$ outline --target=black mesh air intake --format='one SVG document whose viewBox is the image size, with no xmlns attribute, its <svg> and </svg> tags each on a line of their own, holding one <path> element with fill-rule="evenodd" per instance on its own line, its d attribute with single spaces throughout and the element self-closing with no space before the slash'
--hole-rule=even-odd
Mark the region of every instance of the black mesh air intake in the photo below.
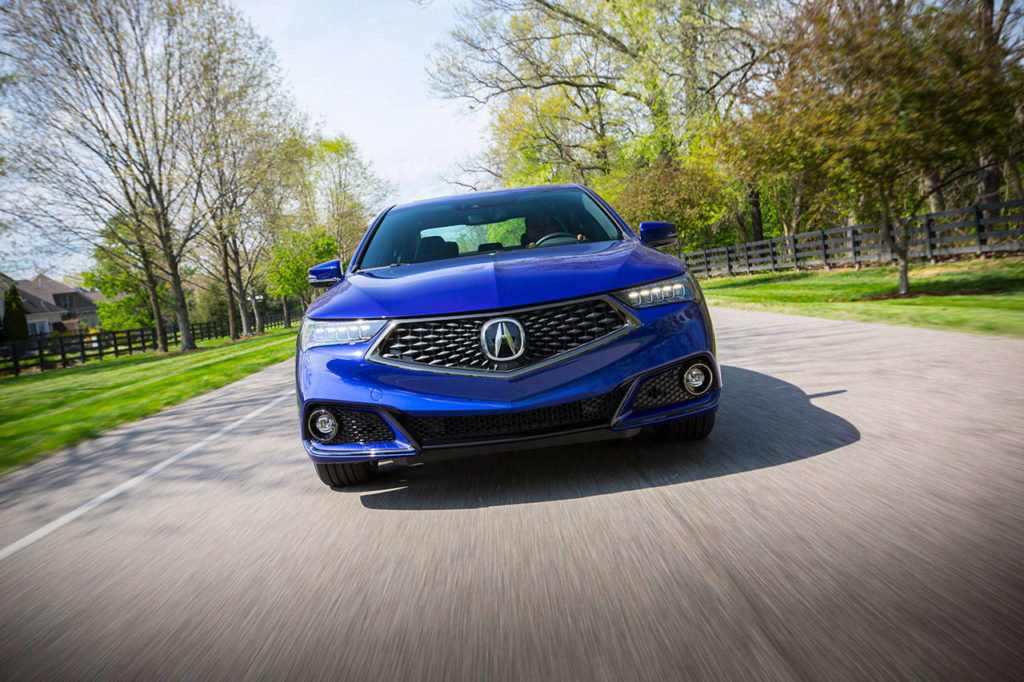
<svg viewBox="0 0 1024 682">
<path fill-rule="evenodd" d="M 324 409 L 331 413 L 338 423 L 337 433 L 330 441 L 314 440 L 329 444 L 370 443 L 390 442 L 396 439 L 394 431 L 380 416 L 371 412 L 356 410 L 328 404 L 317 404 L 308 407 L 304 421 L 304 427 L 307 439 L 311 437 L 308 421 L 311 414 L 318 409 Z"/>
<path fill-rule="evenodd" d="M 685 389 L 683 383 L 683 374 L 690 366 L 700 363 L 709 367 L 712 365 L 705 359 L 701 358 L 674 365 L 668 369 L 643 379 L 641 384 L 632 401 L 630 408 L 635 411 L 640 411 L 664 407 L 691 401 L 704 396 L 697 396 Z"/>
<path fill-rule="evenodd" d="M 403 417 L 403 424 L 422 445 L 435 445 L 471 441 L 494 439 L 511 436 L 535 435 L 609 424 L 625 392 L 621 389 L 606 395 L 554 406 L 521 412 L 484 415 L 449 417 Z"/>
</svg>

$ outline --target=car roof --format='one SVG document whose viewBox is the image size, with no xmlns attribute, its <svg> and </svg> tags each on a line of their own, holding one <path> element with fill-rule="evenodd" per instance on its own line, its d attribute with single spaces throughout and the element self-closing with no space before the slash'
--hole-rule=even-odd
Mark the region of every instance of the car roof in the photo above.
<svg viewBox="0 0 1024 682">
<path fill-rule="evenodd" d="M 575 189 L 583 191 L 584 187 L 578 184 L 561 184 L 557 185 L 548 185 L 503 189 L 463 193 L 431 198 L 394 205 L 391 209 L 403 209 L 415 207 L 423 207 L 438 204 L 443 204 L 455 200 L 465 200 L 471 198 L 485 199 L 494 197 L 530 194 L 536 194 L 556 190 Z"/>
</svg>

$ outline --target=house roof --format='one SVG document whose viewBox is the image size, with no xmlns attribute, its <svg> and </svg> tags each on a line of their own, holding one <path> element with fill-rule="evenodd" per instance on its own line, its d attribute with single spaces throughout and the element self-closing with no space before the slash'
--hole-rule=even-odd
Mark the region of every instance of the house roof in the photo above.
<svg viewBox="0 0 1024 682">
<path fill-rule="evenodd" d="M 31 293 L 41 298 L 52 299 L 53 294 L 64 293 L 78 293 L 77 289 L 63 284 L 40 273 L 31 279 L 25 280 L 18 280 L 17 285 L 20 291 Z"/>
<path fill-rule="evenodd" d="M 34 278 L 27 280 L 18 280 L 15 284 L 25 299 L 26 293 L 52 305 L 56 310 L 66 310 L 72 312 L 94 312 L 96 308 L 95 302 L 105 300 L 99 292 L 91 292 L 66 285 L 40 273 Z M 58 298 L 61 295 L 72 295 L 74 303 L 71 307 L 62 307 Z"/>
<path fill-rule="evenodd" d="M 24 310 L 27 315 L 46 313 L 62 313 L 66 310 L 50 302 L 26 291 L 21 287 L 19 282 L 17 287 L 22 300 Z"/>
</svg>

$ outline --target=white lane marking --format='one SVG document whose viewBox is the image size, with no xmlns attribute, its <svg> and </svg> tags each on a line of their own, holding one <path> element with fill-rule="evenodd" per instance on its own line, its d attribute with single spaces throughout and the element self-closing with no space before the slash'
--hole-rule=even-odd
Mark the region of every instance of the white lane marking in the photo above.
<svg viewBox="0 0 1024 682">
<path fill-rule="evenodd" d="M 286 398 L 293 395 L 295 391 L 288 391 L 262 407 L 250 413 L 218 431 L 187 447 L 168 458 L 154 465 L 142 473 L 128 480 L 60 517 L 39 529 L 0 550 L 0 561 L 1 561 L 50 534 L 106 502 L 133 488 L 142 482 L 191 454 L 267 411 Z"/>
</svg>

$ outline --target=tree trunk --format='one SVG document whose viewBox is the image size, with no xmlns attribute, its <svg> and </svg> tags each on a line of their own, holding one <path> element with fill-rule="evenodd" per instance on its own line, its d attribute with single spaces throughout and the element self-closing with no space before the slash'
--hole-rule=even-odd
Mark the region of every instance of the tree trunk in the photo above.
<svg viewBox="0 0 1024 682">
<path fill-rule="evenodd" d="M 184 289 L 180 273 L 180 265 L 179 258 L 174 249 L 170 236 L 172 232 L 169 228 L 165 218 L 157 218 L 159 230 L 157 235 L 164 257 L 170 279 L 175 314 L 180 336 L 180 346 L 183 351 L 193 350 L 196 348 L 190 326 L 187 306 Z"/>
<path fill-rule="evenodd" d="M 168 348 L 166 328 L 162 315 L 159 298 L 158 281 L 154 273 L 147 248 L 140 241 L 140 258 L 145 278 L 144 285 L 148 295 L 151 312 L 154 321 L 157 339 L 157 349 L 161 352 L 167 352 Z"/>
<path fill-rule="evenodd" d="M 242 336 L 251 336 L 251 324 L 246 304 L 246 297 L 244 293 L 236 290 L 236 303 L 239 314 L 242 329 L 241 332 Z"/>
<path fill-rule="evenodd" d="M 999 192 L 1002 182 L 1002 172 L 994 156 L 987 154 L 982 154 L 979 159 L 979 165 L 981 169 L 978 174 L 978 203 L 994 203 L 1000 200 Z M 989 209 L 984 211 L 985 217 L 990 218 L 997 216 L 999 212 Z"/>
<path fill-rule="evenodd" d="M 899 294 L 906 295 L 910 293 L 908 273 L 910 230 L 910 219 L 901 219 L 897 221 L 899 233 L 899 240 L 897 246 L 896 252 L 899 259 Z"/>
<path fill-rule="evenodd" d="M 257 295 L 254 289 L 251 301 L 256 327 L 256 333 L 261 334 L 265 332 L 263 317 L 257 299 Z"/>
<path fill-rule="evenodd" d="M 899 295 L 908 295 L 910 291 L 908 273 L 908 259 L 905 257 L 901 257 L 899 264 Z"/>
<path fill-rule="evenodd" d="M 180 334 L 181 350 L 186 351 L 196 349 L 195 343 L 190 326 L 184 290 L 179 270 L 179 265 L 176 259 L 169 258 L 168 261 L 173 299 L 173 305 Z"/>
<path fill-rule="evenodd" d="M 166 328 L 161 312 L 159 297 L 159 283 L 154 272 L 152 259 L 149 254 L 149 250 L 139 229 L 136 224 L 133 234 L 136 244 L 145 279 L 144 284 L 149 299 L 149 303 L 154 322 L 157 339 L 157 349 L 161 352 L 167 352 L 168 348 Z"/>
<path fill-rule="evenodd" d="M 763 222 L 759 188 L 754 186 L 750 186 L 747 198 L 751 220 L 751 240 L 756 242 L 764 240 Z"/>
<path fill-rule="evenodd" d="M 1012 182 L 1015 194 L 1017 199 L 1024 199 L 1024 186 L 1022 186 L 1022 180 L 1018 165 L 1013 159 L 1008 159 L 1007 164 L 1009 172 L 1009 176 Z"/>
<path fill-rule="evenodd" d="M 882 207 L 881 227 L 889 250 L 896 255 L 899 266 L 899 277 L 898 294 L 907 296 L 910 292 L 908 273 L 909 220 L 896 220 L 896 226 L 900 233 L 898 242 L 893 236 L 893 220 L 889 197 L 880 181 L 879 186 L 879 197 Z"/>
<path fill-rule="evenodd" d="M 939 185 L 941 181 L 939 172 L 933 171 L 929 171 L 923 175 L 923 180 L 925 189 L 928 194 L 930 211 L 934 213 L 946 210 L 947 206 L 943 191 Z"/>
<path fill-rule="evenodd" d="M 237 247 L 232 244 L 231 255 L 233 263 L 232 274 L 235 285 L 235 292 L 237 296 L 243 335 L 250 336 L 252 332 L 246 304 L 247 292 L 243 284 L 242 280 L 240 260 Z"/>
<path fill-rule="evenodd" d="M 802 211 L 803 185 L 802 178 L 798 178 L 794 194 L 792 214 L 792 221 L 790 233 L 794 235 L 798 234 Z"/>
<path fill-rule="evenodd" d="M 288 305 L 288 301 L 287 297 L 282 297 L 283 324 L 285 328 L 291 328 L 291 322 L 290 311 Z"/>
<path fill-rule="evenodd" d="M 148 295 L 150 308 L 154 321 L 157 340 L 157 348 L 159 352 L 168 352 L 166 330 L 160 308 L 157 284 L 151 273 L 152 272 L 146 272 L 147 280 L 145 286 Z"/>
<path fill-rule="evenodd" d="M 238 323 L 235 305 L 235 299 L 231 281 L 231 274 L 229 265 L 226 238 L 221 231 L 218 237 L 220 245 L 220 250 L 223 282 L 227 299 L 228 327 L 229 336 L 232 340 L 239 339 Z"/>
</svg>

